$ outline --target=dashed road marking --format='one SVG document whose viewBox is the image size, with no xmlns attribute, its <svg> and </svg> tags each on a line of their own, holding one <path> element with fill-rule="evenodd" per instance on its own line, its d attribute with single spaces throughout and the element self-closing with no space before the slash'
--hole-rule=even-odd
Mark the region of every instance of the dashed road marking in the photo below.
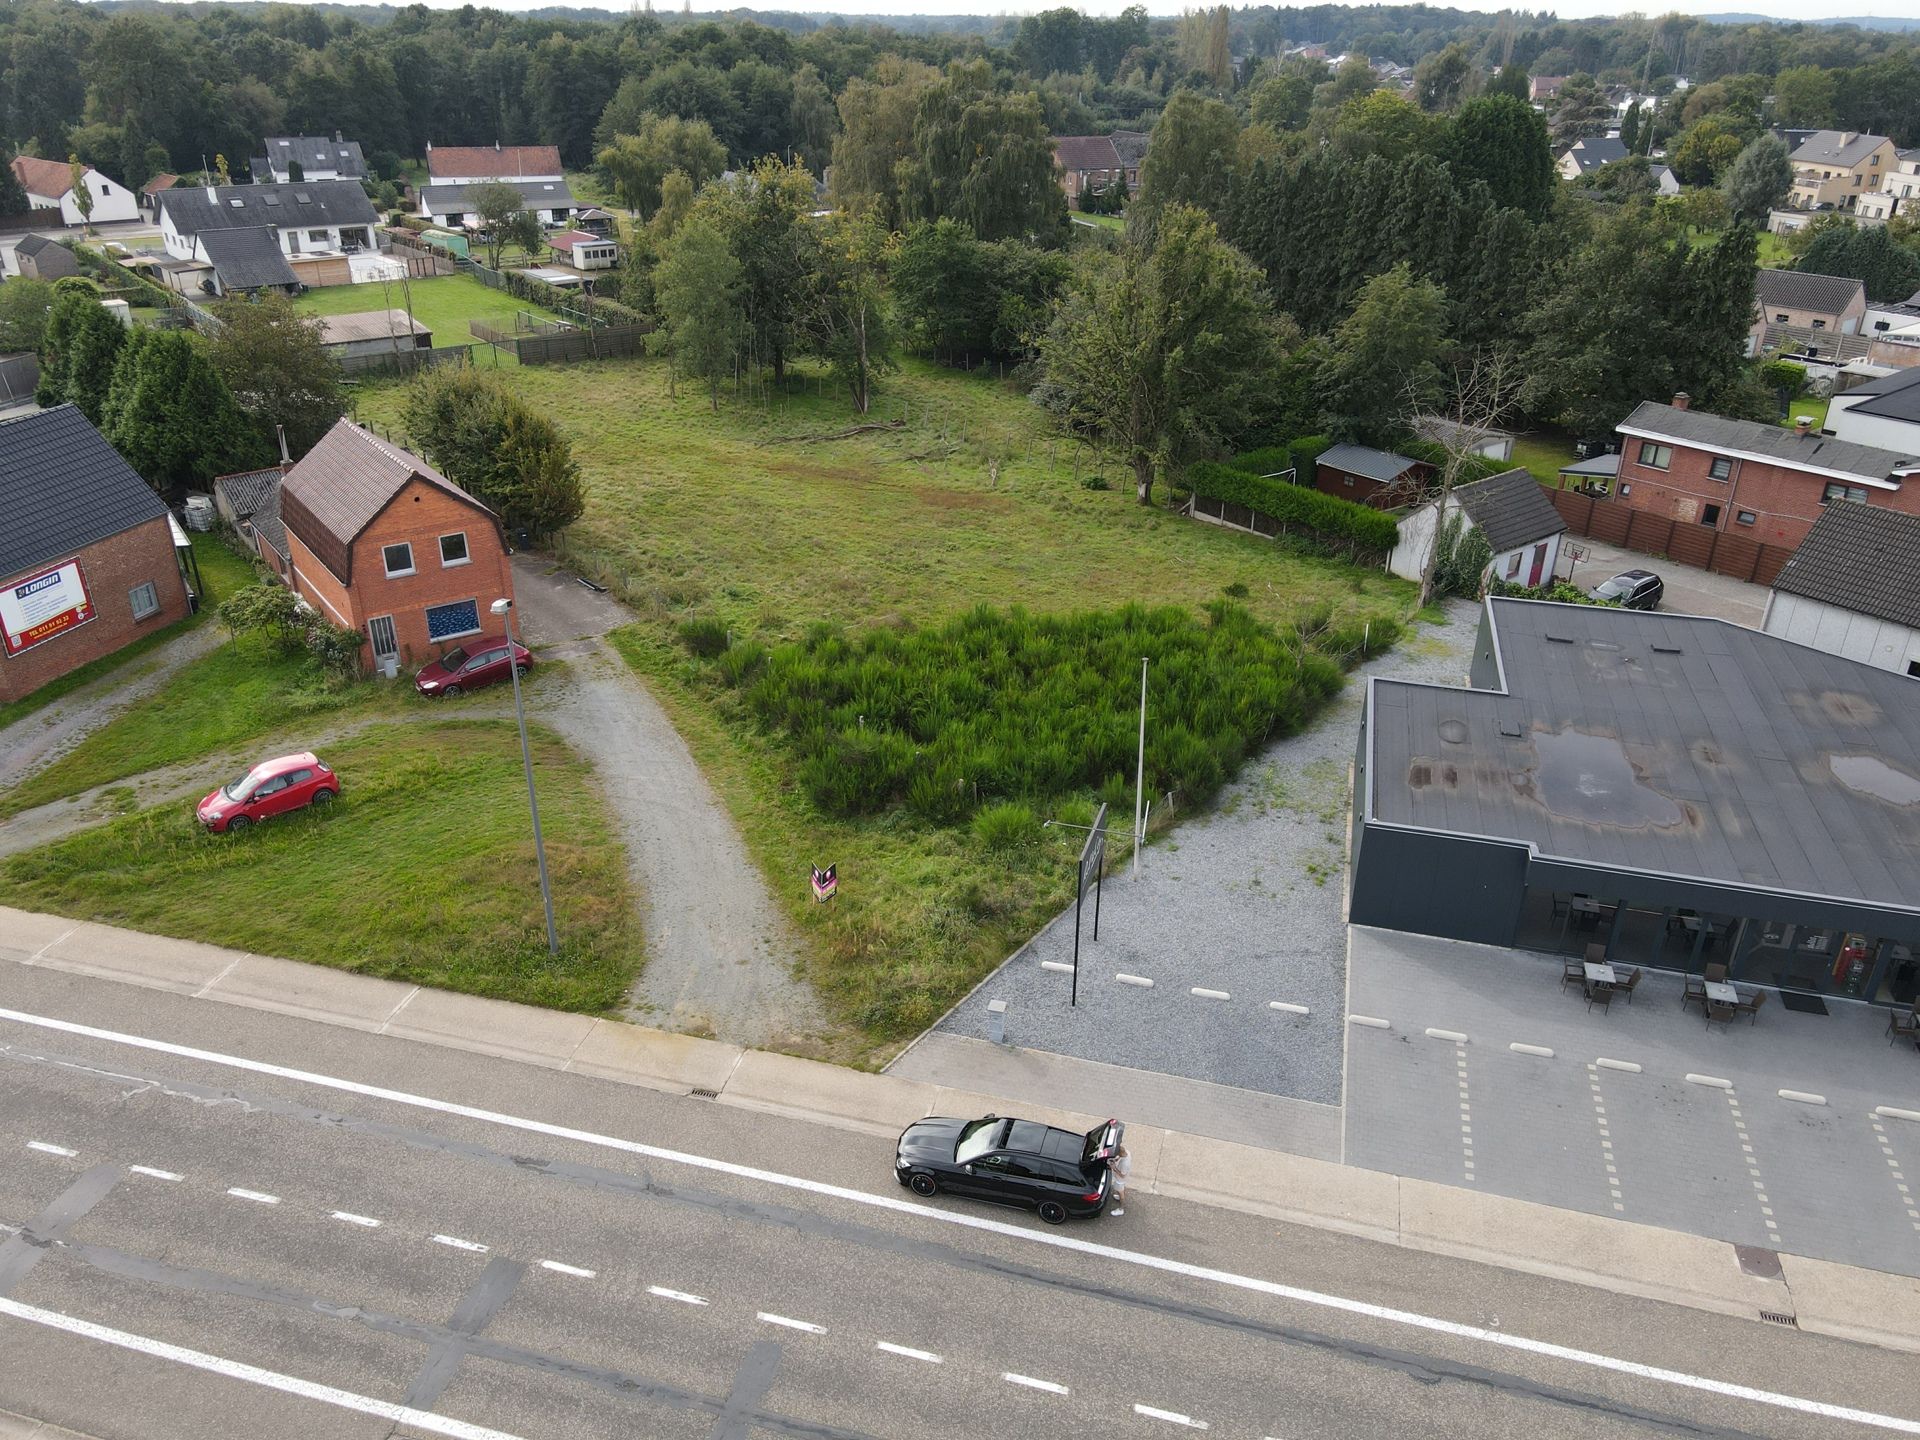
<svg viewBox="0 0 1920 1440">
<path fill-rule="evenodd" d="M 349 1212 L 336 1211 L 331 1213 L 330 1218 L 365 1228 L 379 1228 L 382 1223 L 379 1219 Z"/>
<path fill-rule="evenodd" d="M 1780 1243 L 1781 1237 L 1746 1125 L 1740 1109 L 1738 1098 L 1730 1084 L 1723 1091 L 1728 1102 L 1751 1183 L 1771 1242 L 1777 1247 Z"/>
<path fill-rule="evenodd" d="M 1370 1028 L 1391 1029 L 1391 1023 L 1388 1019 L 1357 1014 L 1350 1014 L 1348 1018 L 1350 1024 Z"/>
<path fill-rule="evenodd" d="M 1139 1415 L 1187 1428 L 1206 1430 L 1210 1428 L 1207 1422 L 1186 1415 L 1136 1403 L 1133 1407 L 1134 1412 Z"/>
<path fill-rule="evenodd" d="M 1625 1207 L 1610 1132 L 1610 1124 L 1599 1079 L 1599 1068 L 1607 1063 L 1600 1060 L 1588 1065 L 1590 1092 L 1598 1128 L 1604 1165 L 1613 1208 L 1615 1212 L 1624 1213 Z"/>
<path fill-rule="evenodd" d="M 891 1354 L 935 1364 L 943 1363 L 942 1357 L 932 1352 L 899 1345 L 885 1341 L 877 1341 L 876 1349 Z"/>
<path fill-rule="evenodd" d="M 1220 1001 L 1230 1001 L 1231 993 L 1204 987 L 1190 987 L 1190 993 L 1197 997 Z"/>
<path fill-rule="evenodd" d="M 1777 1092 L 1780 1098 L 1795 1102 L 1817 1106 L 1826 1106 L 1828 1102 L 1825 1096 L 1815 1093 L 1786 1089 L 1782 1089 Z"/>
<path fill-rule="evenodd" d="M 42 1153 L 69 1158 L 76 1157 L 78 1153 L 76 1150 L 42 1141 L 34 1140 L 27 1142 L 27 1148 Z"/>
<path fill-rule="evenodd" d="M 656 1285 L 648 1286 L 648 1292 L 657 1297 L 695 1306 L 705 1306 L 710 1303 L 705 1297 Z"/>
<path fill-rule="evenodd" d="M 1869 1119 L 1903 1206 L 1916 1232 L 1920 1232 L 1920 1205 L 1916 1205 L 1916 1201 L 1901 1165 L 1879 1116 L 1875 1115 Z"/>
<path fill-rule="evenodd" d="M 1003 1372 L 1002 1380 L 1015 1385 L 1067 1397 L 1071 1393 L 1068 1386 L 1045 1380 L 1010 1372 Z"/>
<path fill-rule="evenodd" d="M 1114 977 L 1116 981 L 1123 984 L 1141 988 L 1153 988 L 1155 982 L 1150 978 L 1124 972 L 1116 972 Z"/>
<path fill-rule="evenodd" d="M 1464 1036 L 1455 1044 L 1460 1116 L 1460 1127 L 1463 1152 L 1463 1176 L 1465 1185 L 1475 1185 L 1476 1181 L 1467 1062 L 1467 1052 Z"/>
<path fill-rule="evenodd" d="M 235 1187 L 225 1191 L 228 1195 L 255 1203 L 272 1206 L 280 1203 L 279 1197 L 266 1193 Z"/>
<path fill-rule="evenodd" d="M 139 1165 L 129 1166 L 130 1173 L 138 1174 L 165 1181 L 174 1182 L 182 1181 L 183 1177 L 179 1174 L 161 1169 Z"/>
<path fill-rule="evenodd" d="M 596 1278 L 597 1271 L 575 1266 L 552 1260 L 542 1260 L 539 1265 L 546 1270 L 579 1278 L 590 1279 Z"/>
<path fill-rule="evenodd" d="M 813 1334 L 826 1334 L 826 1327 L 810 1322 L 783 1316 L 769 1312 L 757 1312 L 756 1318 L 760 1321 L 782 1327 Z"/>
<path fill-rule="evenodd" d="M 490 1246 L 443 1234 L 435 1234 L 430 1238 L 435 1243 L 473 1253 L 489 1253 Z"/>
</svg>

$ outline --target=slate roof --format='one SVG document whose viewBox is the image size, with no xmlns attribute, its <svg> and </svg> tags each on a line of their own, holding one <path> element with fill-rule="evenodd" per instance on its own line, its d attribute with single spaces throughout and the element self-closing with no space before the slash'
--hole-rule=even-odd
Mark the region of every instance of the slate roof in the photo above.
<svg viewBox="0 0 1920 1440">
<path fill-rule="evenodd" d="M 1842 392 L 1845 399 L 1865 395 L 1870 398 L 1846 406 L 1844 412 L 1878 416 L 1920 424 L 1920 368 L 1907 368 Z"/>
<path fill-rule="evenodd" d="M 1053 138 L 1056 159 L 1061 168 L 1069 172 L 1114 171 L 1124 168 L 1112 138 L 1105 135 L 1092 136 L 1057 136 Z"/>
<path fill-rule="evenodd" d="M 251 228 L 207 231 L 199 239 L 223 290 L 231 292 L 300 284 L 280 246 L 276 229 L 265 225 Z"/>
<path fill-rule="evenodd" d="M 342 177 L 361 178 L 368 173 L 360 142 L 329 139 L 324 136 L 303 136 L 269 137 L 264 141 L 265 155 L 254 160 L 257 175 L 260 159 L 266 160 L 269 174 L 275 169 L 286 174 L 291 163 L 298 162 L 306 174 L 318 170 L 337 170 Z"/>
<path fill-rule="evenodd" d="M 491 147 L 430 147 L 427 155 L 430 180 L 512 179 L 533 176 L 558 176 L 564 172 L 556 145 L 500 146 Z"/>
<path fill-rule="evenodd" d="M 362 186 L 356 180 L 326 180 L 311 182 L 215 187 L 211 200 L 204 187 L 177 187 L 160 194 L 158 204 L 161 215 L 171 217 L 176 232 L 185 235 L 220 230 L 262 227 L 293 228 L 374 225 L 379 219 Z"/>
<path fill-rule="evenodd" d="M 1775 580 L 1772 589 L 1920 630 L 1920 517 L 1859 502 L 1835 500 L 1827 506 Z"/>
<path fill-rule="evenodd" d="M 495 183 L 508 185 L 519 193 L 525 206 L 532 209 L 550 209 L 562 206 L 573 208 L 577 203 L 565 180 L 502 180 Z M 473 212 L 472 194 L 476 186 L 471 184 L 459 185 L 424 185 L 419 192 L 419 200 L 427 213 L 440 214 L 457 212 L 468 213 Z"/>
<path fill-rule="evenodd" d="M 1856 299 L 1864 300 L 1864 286 L 1858 279 L 1778 269 L 1759 269 L 1756 278 L 1756 300 L 1763 308 L 1811 311 L 1818 314 L 1838 316 L 1844 313 Z"/>
<path fill-rule="evenodd" d="M 1902 803 L 1902 789 L 1920 775 L 1920 710 L 1908 677 L 1724 621 L 1676 614 L 1494 598 L 1486 602 L 1502 689 L 1476 689 L 1374 678 L 1368 686 L 1366 820 L 1505 840 L 1574 864 L 1689 877 L 1720 884 L 1914 910 L 1920 899 L 1920 806 Z M 1766 916 L 1766 896 L 1755 895 L 1740 913 Z"/>
<path fill-rule="evenodd" d="M 404 337 L 431 336 L 430 328 L 413 317 L 403 308 L 393 308 L 326 316 L 321 319 L 322 343 L 326 345 L 344 344 L 368 340 Z"/>
<path fill-rule="evenodd" d="M 343 418 L 285 475 L 280 492 L 282 521 L 342 583 L 352 584 L 352 545 L 359 535 L 411 481 L 417 480 L 439 489 L 494 520 L 492 512 L 421 459 Z"/>
<path fill-rule="evenodd" d="M 23 156 L 14 157 L 11 165 L 24 190 L 32 194 L 59 199 L 73 189 L 70 163 Z"/>
<path fill-rule="evenodd" d="M 1517 468 L 1481 481 L 1455 487 L 1452 492 L 1497 555 L 1566 531 L 1567 525 L 1536 478 L 1526 468 Z"/>
<path fill-rule="evenodd" d="M 1561 475 L 1613 477 L 1617 475 L 1621 457 L 1618 451 L 1600 454 L 1560 467 L 1557 473 Z"/>
<path fill-rule="evenodd" d="M 50 237 L 31 233 L 22 237 L 15 247 L 16 257 L 23 257 L 32 262 L 36 278 L 47 281 L 82 274 L 78 262 L 71 250 Z"/>
<path fill-rule="evenodd" d="M 249 522 L 285 560 L 288 556 L 288 548 L 280 515 L 280 488 L 284 473 L 279 466 L 218 477 L 213 481 L 214 489 L 225 497 L 235 516 Z"/>
<path fill-rule="evenodd" d="M 1625 144 L 1616 137 L 1593 137 L 1579 140 L 1569 147 L 1564 158 L 1573 159 L 1580 174 L 1584 175 L 1603 166 L 1626 158 L 1628 154 Z"/>
<path fill-rule="evenodd" d="M 64 559 L 96 542 L 169 514 L 161 499 L 71 403 L 0 422 L 0 513 L 8 518 L 0 527 L 0 576 L 12 576 L 42 563 Z"/>
<path fill-rule="evenodd" d="M 1404 456 L 1367 447 L 1349 444 L 1335 444 L 1318 457 L 1317 464 L 1342 472 L 1386 483 L 1396 480 L 1420 462 Z"/>
<path fill-rule="evenodd" d="M 1668 405 L 1650 401 L 1642 403 L 1618 428 L 1622 434 L 1645 436 L 1713 451 L 1744 454 L 1772 463 L 1843 477 L 1859 476 L 1892 487 L 1896 470 L 1920 471 L 1920 459 L 1815 433 L 1804 436 L 1781 426 L 1721 417 L 1693 409 L 1680 410 Z"/>
<path fill-rule="evenodd" d="M 1123 165 L 1129 168 L 1136 168 L 1142 164 L 1150 144 L 1150 133 L 1116 130 L 1110 137 L 1113 146 Z"/>
<path fill-rule="evenodd" d="M 1801 145 L 1792 152 L 1790 159 L 1795 164 L 1829 165 L 1848 169 L 1859 163 L 1880 146 L 1887 143 L 1888 137 L 1823 129 L 1812 132 Z"/>
</svg>

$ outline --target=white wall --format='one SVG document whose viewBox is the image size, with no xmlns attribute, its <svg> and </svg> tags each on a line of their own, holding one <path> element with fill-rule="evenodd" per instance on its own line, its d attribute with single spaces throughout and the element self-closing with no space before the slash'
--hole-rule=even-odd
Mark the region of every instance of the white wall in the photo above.
<svg viewBox="0 0 1920 1440">
<path fill-rule="evenodd" d="M 1494 577 L 1523 585 L 1534 583 L 1549 585 L 1553 584 L 1563 532 L 1549 537 L 1544 541 L 1531 542 L 1516 549 L 1496 555 L 1490 567 L 1490 572 Z M 1538 581 L 1533 581 L 1533 556 L 1536 546 L 1544 544 L 1546 549 Z M 1516 555 L 1519 559 L 1518 573 L 1509 577 L 1508 567 Z"/>
<path fill-rule="evenodd" d="M 1852 406 L 1873 397 L 1841 394 L 1832 398 L 1824 428 L 1839 438 L 1904 454 L 1920 456 L 1920 424 L 1882 416 L 1854 413 Z"/>
<path fill-rule="evenodd" d="M 1775 591 L 1771 593 L 1762 629 L 1767 633 L 1835 655 L 1906 675 L 1909 663 L 1920 661 L 1920 631 L 1795 595 Z"/>
<path fill-rule="evenodd" d="M 1407 513 L 1399 521 L 1399 541 L 1388 556 L 1387 569 L 1394 575 L 1416 582 L 1420 579 L 1433 542 L 1437 504 L 1430 502 Z M 1520 569 L 1514 583 L 1527 584 L 1532 577 L 1532 557 L 1535 546 L 1543 542 L 1535 541 L 1513 550 L 1496 555 L 1490 567 L 1491 575 L 1506 580 L 1509 561 L 1516 554 L 1521 557 Z M 1562 533 L 1549 537 L 1539 583 L 1551 585 L 1558 562 Z M 1474 528 L 1471 519 L 1462 514 L 1466 529 Z"/>
</svg>

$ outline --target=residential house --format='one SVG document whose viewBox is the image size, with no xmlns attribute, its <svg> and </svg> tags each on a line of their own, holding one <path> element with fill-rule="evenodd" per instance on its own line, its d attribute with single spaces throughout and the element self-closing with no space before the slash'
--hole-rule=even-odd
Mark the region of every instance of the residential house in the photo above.
<svg viewBox="0 0 1920 1440">
<path fill-rule="evenodd" d="M 601 238 L 616 238 L 617 232 L 615 218 L 611 212 L 598 207 L 588 206 L 577 211 L 572 218 L 573 228 Z"/>
<path fill-rule="evenodd" d="M 58 209 L 66 225 L 98 224 L 139 219 L 139 206 L 133 192 L 90 167 L 83 167 L 83 183 L 92 200 L 91 212 L 83 217 L 78 205 L 71 163 L 18 155 L 12 162 L 12 168 L 28 198 L 31 209 Z"/>
<path fill-rule="evenodd" d="M 500 638 L 505 629 L 489 608 L 495 599 L 513 597 L 513 579 L 504 536 L 493 512 L 419 458 L 343 418 L 285 475 L 279 490 L 279 513 L 287 544 L 290 582 L 295 591 L 334 622 L 368 637 L 362 659 L 382 671 L 425 663 L 449 645 L 475 637 Z"/>
<path fill-rule="evenodd" d="M 417 197 L 419 215 L 441 226 L 460 229 L 477 222 L 471 192 L 474 186 L 491 182 L 509 185 L 521 195 L 523 207 L 534 211 L 543 224 L 565 225 L 578 206 L 567 185 L 556 145 L 472 147 L 438 147 L 427 145 L 428 179 Z"/>
<path fill-rule="evenodd" d="M 1914 200 L 1920 196 L 1920 148 L 1898 151 L 1893 170 L 1884 178 L 1880 192 L 1861 196 L 1856 208 L 1861 219 L 1885 220 L 1896 214 L 1911 214 Z"/>
<path fill-rule="evenodd" d="M 1123 174 L 1129 193 L 1136 193 L 1139 188 L 1141 171 L 1151 138 L 1148 132 L 1116 130 L 1110 136 L 1115 152 L 1119 158 Z"/>
<path fill-rule="evenodd" d="M 1412 424 L 1413 431 L 1420 439 L 1445 446 L 1461 444 L 1472 454 L 1503 462 L 1511 459 L 1515 437 L 1512 433 L 1492 427 L 1471 425 L 1436 415 L 1416 417 Z"/>
<path fill-rule="evenodd" d="M 1655 193 L 1661 196 L 1671 196 L 1679 194 L 1682 187 L 1673 170 L 1666 164 L 1655 162 L 1649 165 L 1649 175 L 1653 182 Z"/>
<path fill-rule="evenodd" d="M 1535 106 L 1543 106 L 1557 97 L 1569 78 L 1565 76 L 1534 76 L 1529 78 L 1529 99 Z"/>
<path fill-rule="evenodd" d="M 1632 508 L 1791 549 L 1797 547 L 1830 500 L 1850 499 L 1920 514 L 1920 457 L 1822 435 L 1808 423 L 1791 428 L 1723 417 L 1692 410 L 1684 393 L 1670 404 L 1643 402 L 1618 428 L 1622 441 L 1616 496 Z"/>
<path fill-rule="evenodd" d="M 9 519 L 0 529 L 0 704 L 19 699 L 55 679 L 188 615 L 192 604 L 176 550 L 177 529 L 163 501 L 73 405 L 67 404 L 0 422 L 0 509 Z"/>
<path fill-rule="evenodd" d="M 82 273 L 72 250 L 47 236 L 30 233 L 22 237 L 13 248 L 12 270 L 20 276 L 49 282 Z"/>
<path fill-rule="evenodd" d="M 1904 300 L 1896 302 L 1869 302 L 1861 332 L 1871 338 L 1895 332 L 1908 330 L 1920 324 L 1920 291 Z"/>
<path fill-rule="evenodd" d="M 1889 138 L 1850 131 L 1818 130 L 1791 153 L 1794 178 L 1787 203 L 1798 210 L 1829 209 L 1854 211 L 1861 196 L 1879 191 L 1885 177 L 1894 171 L 1897 152 Z"/>
<path fill-rule="evenodd" d="M 1487 574 L 1517 585 L 1536 586 L 1552 581 L 1559 558 L 1560 538 L 1568 527 L 1539 482 L 1523 467 L 1478 481 L 1456 486 L 1447 494 L 1444 512 L 1438 498 L 1417 507 L 1399 520 L 1399 540 L 1389 557 L 1388 569 L 1403 578 L 1419 581 L 1431 556 L 1436 535 L 1451 516 L 1460 516 L 1461 534 L 1476 530 L 1485 537 L 1492 551 Z"/>
<path fill-rule="evenodd" d="M 1786 343 L 1800 349 L 1810 342 L 1823 353 L 1827 353 L 1818 336 L 1856 335 L 1861 331 L 1867 310 L 1864 286 L 1856 279 L 1785 270 L 1761 269 L 1756 273 L 1754 313 L 1745 352 L 1751 357 Z"/>
<path fill-rule="evenodd" d="M 1834 394 L 1830 400 L 1824 431 L 1839 439 L 1920 456 L 1920 367 L 1895 370 L 1887 375 Z"/>
<path fill-rule="evenodd" d="M 1353 444 L 1336 444 L 1321 454 L 1315 464 L 1314 487 L 1326 494 L 1383 509 L 1414 503 L 1433 466 L 1407 457 Z"/>
<path fill-rule="evenodd" d="M 358 141 L 345 141 L 338 130 L 330 140 L 323 136 L 268 137 L 264 142 L 265 154 L 251 159 L 249 165 L 254 183 L 281 183 L 343 179 L 362 180 L 370 174 Z"/>
<path fill-rule="evenodd" d="M 288 467 L 284 465 L 217 477 L 212 486 L 216 510 L 240 538 L 283 579 L 289 574 L 290 558 L 285 532 L 279 517 L 279 487 Z"/>
<path fill-rule="evenodd" d="M 1053 138 L 1054 153 L 1062 187 L 1070 205 L 1075 204 L 1083 194 L 1103 192 L 1124 178 L 1127 172 L 1110 135 L 1091 136 L 1057 136 Z M 1137 185 L 1137 178 L 1128 185 L 1130 193 Z"/>
<path fill-rule="evenodd" d="M 570 230 L 550 237 L 548 242 L 556 258 L 562 263 L 583 271 L 612 269 L 618 261 L 618 244 L 613 238 L 594 235 L 583 231 Z"/>
<path fill-rule="evenodd" d="M 1765 632 L 1835 656 L 1920 678 L 1920 517 L 1845 500 L 1829 504 L 1773 582 L 1761 626 Z"/>
<path fill-rule="evenodd" d="M 1626 158 L 1629 152 L 1623 142 L 1616 136 L 1586 138 L 1575 141 L 1556 160 L 1556 169 L 1564 179 L 1575 180 L 1604 166 Z"/>
<path fill-rule="evenodd" d="M 322 346 L 337 359 L 374 355 L 389 355 L 410 350 L 432 348 L 432 333 L 429 327 L 416 319 L 404 308 L 393 308 L 322 317 Z"/>
<path fill-rule="evenodd" d="M 324 180 L 315 182 L 171 188 L 159 195 L 159 219 L 165 251 L 176 264 L 162 270 L 168 284 L 180 290 L 197 283 L 201 267 L 212 271 L 214 289 L 222 288 L 217 274 L 222 260 L 229 266 L 229 289 L 244 290 L 298 283 L 313 285 L 347 283 L 352 279 L 349 254 L 373 250 L 377 214 L 359 182 L 350 180 Z M 253 236 L 208 241 L 210 237 L 238 231 L 256 231 Z M 279 254 L 287 271 L 270 265 L 269 249 Z"/>
</svg>

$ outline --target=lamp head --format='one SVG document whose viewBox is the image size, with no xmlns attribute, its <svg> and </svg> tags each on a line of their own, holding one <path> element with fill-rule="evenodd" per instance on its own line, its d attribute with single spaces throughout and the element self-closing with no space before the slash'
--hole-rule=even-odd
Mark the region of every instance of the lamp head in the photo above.
<svg viewBox="0 0 1920 1440">
<path fill-rule="evenodd" d="M 495 600 L 490 607 L 491 613 L 497 616 L 505 616 L 514 604 L 510 598 L 501 598 Z"/>
</svg>

